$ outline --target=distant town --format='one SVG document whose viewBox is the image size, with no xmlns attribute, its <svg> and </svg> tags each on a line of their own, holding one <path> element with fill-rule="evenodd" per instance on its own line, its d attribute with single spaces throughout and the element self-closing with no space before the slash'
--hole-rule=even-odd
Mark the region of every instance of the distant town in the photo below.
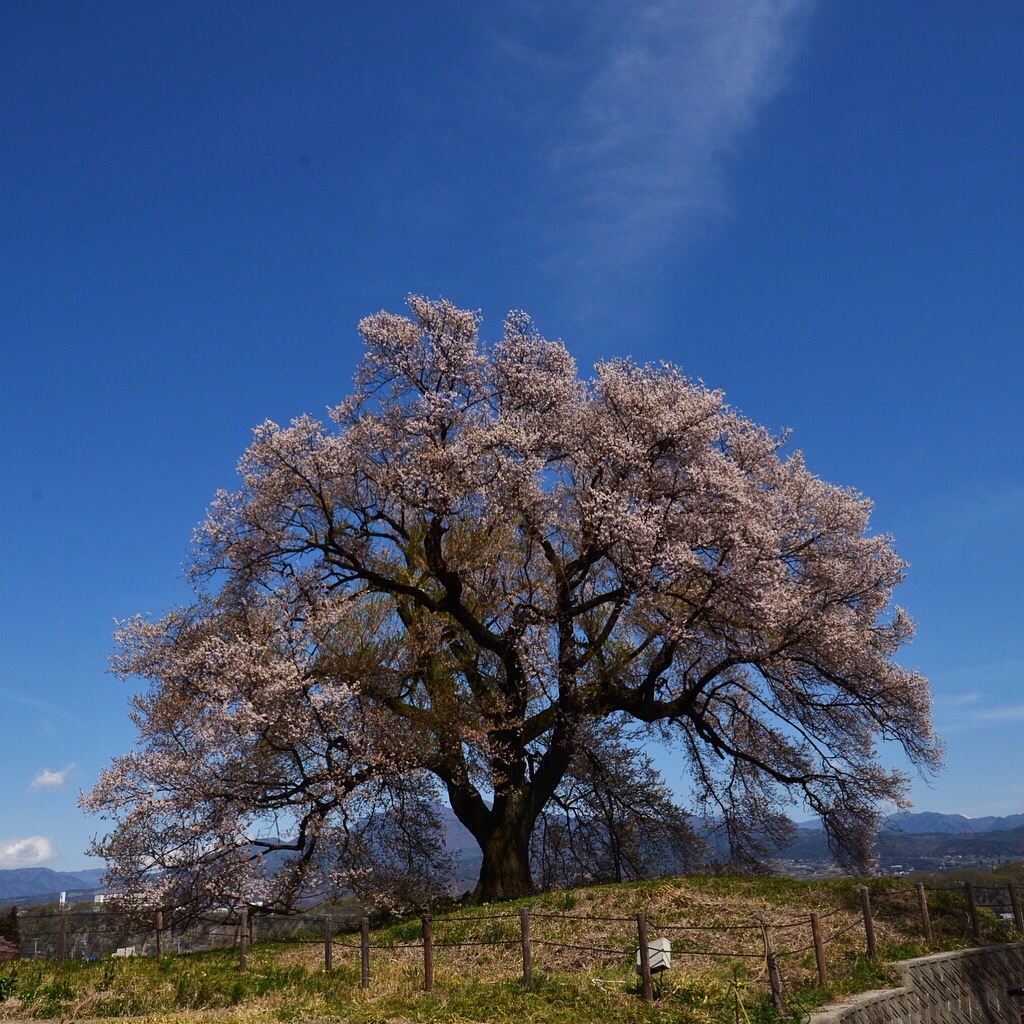
<svg viewBox="0 0 1024 1024">
<path fill-rule="evenodd" d="M 878 835 L 876 869 L 879 874 L 899 876 L 914 872 L 944 873 L 966 869 L 991 870 L 1001 864 L 1024 860 L 1024 814 L 1002 817 L 970 818 L 960 815 L 925 812 L 891 817 Z M 829 853 L 821 827 L 815 822 L 799 823 L 796 843 L 776 862 L 780 872 L 788 876 L 803 878 L 837 875 L 842 873 Z"/>
</svg>

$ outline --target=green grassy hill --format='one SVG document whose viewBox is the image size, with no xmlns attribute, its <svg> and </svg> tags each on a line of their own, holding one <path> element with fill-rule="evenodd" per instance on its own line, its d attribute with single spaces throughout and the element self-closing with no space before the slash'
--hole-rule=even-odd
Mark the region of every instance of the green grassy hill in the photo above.
<svg viewBox="0 0 1024 1024">
<path fill-rule="evenodd" d="M 515 903 L 459 907 L 433 912 L 433 990 L 425 993 L 422 925 L 419 917 L 379 924 L 372 929 L 368 987 L 362 987 L 358 930 L 337 933 L 330 972 L 325 969 L 322 921 L 310 914 L 303 941 L 256 942 L 248 951 L 245 973 L 239 973 L 239 950 L 65 963 L 40 959 L 0 963 L 0 1020 L 148 1017 L 159 1022 L 342 1020 L 360 1023 L 533 1021 L 537 1024 L 587 1024 L 591 1022 L 754 1022 L 796 1018 L 840 994 L 884 985 L 894 979 L 892 960 L 974 943 L 963 887 L 945 884 L 928 892 L 932 940 L 924 942 L 916 891 L 910 882 L 874 878 L 868 884 L 877 946 L 876 959 L 868 959 L 859 883 L 849 880 L 806 882 L 785 879 L 702 877 L 661 880 L 550 893 Z M 654 1004 L 642 1002 L 635 966 L 638 911 L 646 915 L 649 937 L 671 940 L 672 967 L 657 979 Z M 1010 941 L 1017 937 L 1012 925 L 999 917 L 1001 877 L 978 912 L 984 941 Z M 780 1016 L 773 1006 L 765 955 L 765 927 L 775 951 L 786 1012 Z M 533 983 L 528 991 L 523 982 L 521 912 L 525 907 L 529 917 Z M 828 976 L 827 985 L 820 985 L 810 922 L 818 914 Z"/>
</svg>

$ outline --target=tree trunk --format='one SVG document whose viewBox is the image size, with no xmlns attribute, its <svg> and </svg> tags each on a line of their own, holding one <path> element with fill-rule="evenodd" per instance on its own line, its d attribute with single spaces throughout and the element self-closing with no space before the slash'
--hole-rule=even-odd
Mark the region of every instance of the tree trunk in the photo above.
<svg viewBox="0 0 1024 1024">
<path fill-rule="evenodd" d="M 537 818 L 552 795 L 568 767 L 571 752 L 570 731 L 562 720 L 556 724 L 552 739 L 536 771 L 528 778 L 526 753 L 521 751 L 519 757 L 506 757 L 492 765 L 492 776 L 502 780 L 502 785 L 495 785 L 493 801 L 489 806 L 469 780 L 463 764 L 457 772 L 437 771 L 445 783 L 453 812 L 476 840 L 483 854 L 482 869 L 473 895 L 481 901 L 518 898 L 534 893 L 530 859 L 530 841 Z M 507 746 L 515 750 L 515 733 L 498 737 Z"/>
<path fill-rule="evenodd" d="M 480 842 L 483 858 L 479 879 L 473 895 L 482 901 L 516 898 L 529 895 L 534 891 L 529 854 L 529 830 L 520 835 L 511 835 L 504 829 L 498 828 Z M 515 833 L 524 831 L 516 828 Z"/>
<path fill-rule="evenodd" d="M 537 814 L 535 808 L 537 794 L 524 787 L 522 792 L 497 795 L 490 807 L 473 787 L 456 785 L 450 782 L 447 787 L 452 808 L 456 816 L 473 836 L 480 848 L 483 856 L 479 879 L 474 890 L 474 897 L 484 901 L 515 898 L 531 894 L 534 890 L 530 862 L 530 840 Z"/>
</svg>

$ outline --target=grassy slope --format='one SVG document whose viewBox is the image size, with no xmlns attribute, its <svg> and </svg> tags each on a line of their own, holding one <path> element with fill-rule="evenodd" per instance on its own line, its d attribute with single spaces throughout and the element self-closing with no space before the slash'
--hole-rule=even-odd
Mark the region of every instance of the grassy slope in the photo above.
<svg viewBox="0 0 1024 1024">
<path fill-rule="evenodd" d="M 68 964 L 59 969 L 52 961 L 24 961 L 0 965 L 0 1020 L 150 1016 L 156 1021 L 298 1021 L 327 1018 L 357 1022 L 535 1022 L 539 1024 L 588 1024 L 592 1022 L 696 1022 L 768 1021 L 776 1019 L 767 989 L 761 919 L 771 926 L 789 1007 L 795 1014 L 840 994 L 881 986 L 894 979 L 889 963 L 894 959 L 970 944 L 965 902 L 958 891 L 930 894 L 934 940 L 923 945 L 914 889 L 887 878 L 870 882 L 880 958 L 868 962 L 856 882 L 714 877 L 663 880 L 551 893 L 518 903 L 462 908 L 434 916 L 435 987 L 425 994 L 419 918 L 378 927 L 372 934 L 371 988 L 360 989 L 358 935 L 338 935 L 332 972 L 323 971 L 323 945 L 317 942 L 256 944 L 249 952 L 247 974 L 238 974 L 236 951 Z M 638 996 L 633 960 L 636 943 L 635 914 L 642 909 L 650 920 L 650 937 L 664 935 L 672 940 L 673 961 L 655 1006 L 645 1006 Z M 519 937 L 519 906 L 531 909 L 535 985 L 529 993 L 522 988 Z M 819 913 L 828 941 L 829 986 L 819 988 L 808 920 L 811 912 Z M 1007 941 L 1016 937 L 996 916 L 983 911 L 986 941 Z"/>
</svg>

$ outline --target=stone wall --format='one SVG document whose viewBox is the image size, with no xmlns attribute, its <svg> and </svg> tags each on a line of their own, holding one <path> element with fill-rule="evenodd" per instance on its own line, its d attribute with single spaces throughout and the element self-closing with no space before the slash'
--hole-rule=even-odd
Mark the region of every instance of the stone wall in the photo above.
<svg viewBox="0 0 1024 1024">
<path fill-rule="evenodd" d="M 896 965 L 901 971 L 901 988 L 865 993 L 846 1003 L 834 1005 L 810 1017 L 811 1024 L 969 1024 L 1017 1024 L 1021 1019 L 1018 998 L 1005 995 L 1007 987 L 1024 985 L 1024 942 L 945 953 L 904 961 Z"/>
</svg>

